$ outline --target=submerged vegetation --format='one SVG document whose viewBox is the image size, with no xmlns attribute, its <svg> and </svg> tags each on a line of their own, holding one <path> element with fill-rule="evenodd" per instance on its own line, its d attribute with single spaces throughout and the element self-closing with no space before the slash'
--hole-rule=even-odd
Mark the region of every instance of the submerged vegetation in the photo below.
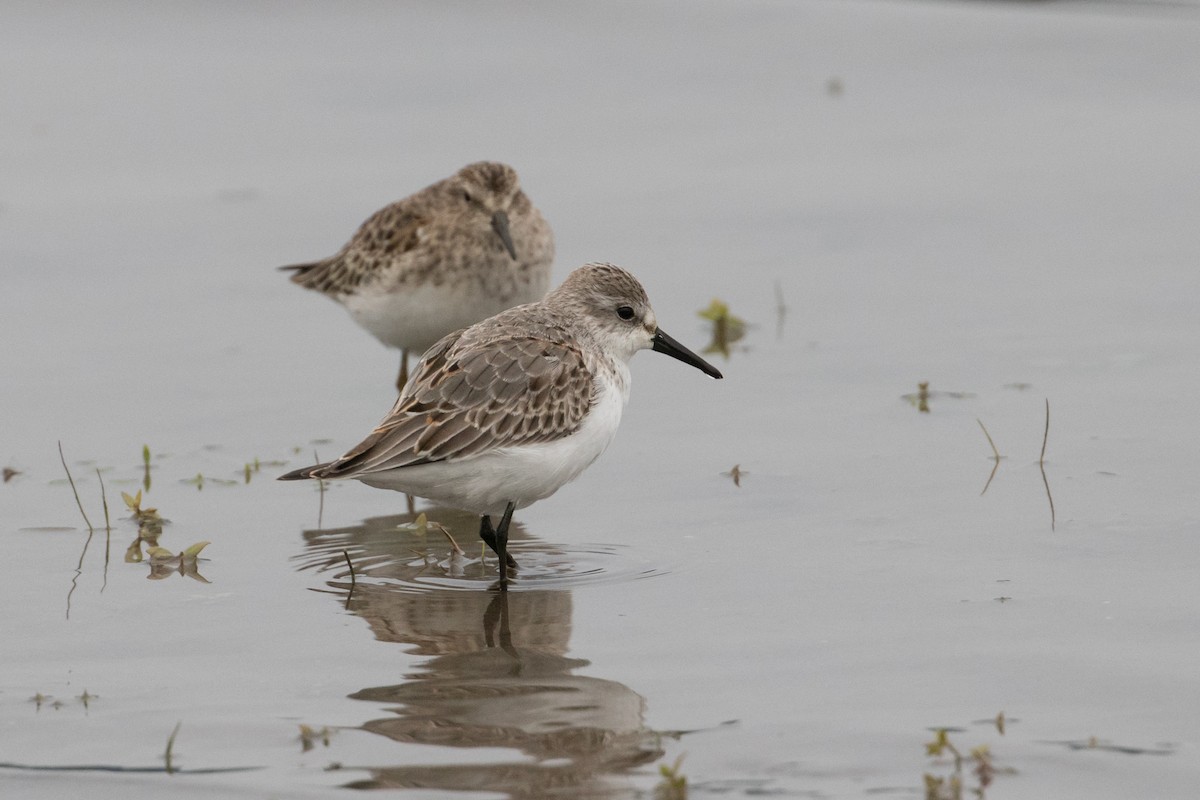
<svg viewBox="0 0 1200 800">
<path fill-rule="evenodd" d="M 239 485 L 237 480 L 218 478 L 206 476 L 202 473 L 198 472 L 195 476 L 189 479 L 184 479 L 182 483 L 193 485 L 199 490 L 203 490 L 206 485 L 229 486 Z"/>
<path fill-rule="evenodd" d="M 35 704 L 35 711 L 39 711 L 45 706 L 57 711 L 65 707 L 67 704 L 51 695 L 38 692 L 29 698 L 29 702 Z M 85 688 L 81 694 L 74 697 L 74 700 L 83 706 L 85 712 L 90 709 L 91 703 L 100 699 L 99 695 L 91 693 Z"/>
<path fill-rule="evenodd" d="M 659 764 L 659 772 L 661 779 L 655 788 L 655 800 L 686 800 L 688 793 L 688 780 L 681 770 L 681 766 L 685 755 L 681 755 L 671 764 Z"/>
<path fill-rule="evenodd" d="M 740 488 L 741 484 L 741 478 L 750 473 L 741 469 L 740 464 L 735 464 L 731 469 L 722 474 L 731 478 L 735 486 Z"/>
<path fill-rule="evenodd" d="M 198 566 L 199 554 L 210 542 L 202 541 L 194 544 L 177 554 L 164 547 L 154 546 L 148 548 L 147 553 L 150 561 L 151 571 L 148 578 L 152 580 L 161 580 L 173 574 L 177 573 L 203 583 L 210 582 L 199 573 Z"/>
<path fill-rule="evenodd" d="M 156 508 L 149 507 L 143 508 L 143 491 L 149 491 L 150 453 L 148 446 L 142 445 L 142 487 L 133 494 L 121 492 L 122 499 L 137 527 L 136 537 L 125 550 L 124 563 L 148 563 L 150 568 L 149 579 L 159 580 L 177 573 L 204 583 L 210 582 L 200 574 L 198 569 L 199 555 L 211 542 L 200 541 L 176 553 L 160 545 L 159 540 L 163 533 L 165 521 Z M 71 598 L 76 588 L 95 529 L 86 512 L 76 484 L 69 468 L 60 442 L 58 446 L 60 459 L 79 511 L 88 530 L 67 597 L 67 619 L 70 617 Z M 101 593 L 107 585 L 112 526 L 104 480 L 100 469 L 95 469 L 100 488 L 105 527 L 104 580 Z"/>
<path fill-rule="evenodd" d="M 950 740 L 950 728 L 936 728 L 934 732 L 934 739 L 924 744 L 927 758 L 933 759 L 937 771 L 924 772 L 923 781 L 926 800 L 961 800 L 965 797 L 974 797 L 984 800 L 988 789 L 998 773 L 1013 774 L 1016 770 L 996 767 L 989 745 L 979 744 L 964 753 Z M 1005 715 L 1001 711 L 991 722 L 1002 737 L 1005 732 Z"/>
<path fill-rule="evenodd" d="M 968 392 L 948 391 L 936 391 L 930 390 L 930 381 L 918 382 L 918 392 L 902 395 L 902 398 L 915 407 L 922 413 L 931 413 L 930 401 L 940 398 L 951 399 L 963 399 L 974 398 L 974 394 Z"/>
<path fill-rule="evenodd" d="M 318 742 L 324 746 L 329 747 L 334 730 L 327 726 L 317 728 L 304 724 L 299 724 L 299 739 L 301 743 L 302 752 L 307 752 L 313 749 Z"/>
<path fill-rule="evenodd" d="M 723 301 L 714 298 L 708 308 L 699 311 L 697 315 L 711 323 L 711 342 L 702 352 L 706 354 L 720 354 L 727 358 L 731 356 L 731 347 L 745 336 L 746 330 L 746 325 L 745 321 L 731 313 L 728 305 Z"/>
</svg>

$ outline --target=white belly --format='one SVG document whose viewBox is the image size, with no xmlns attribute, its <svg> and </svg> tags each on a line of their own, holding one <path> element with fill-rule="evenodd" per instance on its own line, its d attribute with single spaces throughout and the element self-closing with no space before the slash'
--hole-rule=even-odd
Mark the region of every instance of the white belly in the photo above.
<svg viewBox="0 0 1200 800">
<path fill-rule="evenodd" d="M 438 286 L 427 284 L 416 287 L 391 290 L 376 289 L 338 298 L 358 324 L 388 346 L 411 351 L 418 356 L 448 333 L 464 328 L 513 306 L 540 299 L 535 287 L 529 287 L 524 294 L 502 299 L 485 295 L 477 284 L 469 281 L 448 282 Z"/>
<path fill-rule="evenodd" d="M 509 501 L 522 508 L 550 496 L 562 486 L 574 479 L 606 449 L 615 435 L 628 394 L 615 385 L 605 385 L 582 425 L 575 433 L 552 442 L 494 450 L 468 459 L 407 467 L 385 472 L 357 476 L 362 482 L 372 486 L 405 492 L 443 504 L 480 514 L 500 515 Z"/>
</svg>

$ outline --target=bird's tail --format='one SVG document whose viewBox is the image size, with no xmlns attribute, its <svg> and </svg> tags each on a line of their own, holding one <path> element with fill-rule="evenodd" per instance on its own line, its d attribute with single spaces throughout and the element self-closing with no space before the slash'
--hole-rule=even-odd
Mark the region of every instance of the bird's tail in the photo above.
<svg viewBox="0 0 1200 800">
<path fill-rule="evenodd" d="M 327 261 L 318 261 L 308 263 L 288 265 L 277 267 L 277 270 L 292 273 L 289 278 L 294 282 L 304 285 L 310 280 L 310 274 L 326 265 Z"/>
<path fill-rule="evenodd" d="M 351 268 L 340 255 L 314 262 L 277 267 L 278 270 L 293 273 L 289 276 L 291 281 L 305 288 L 327 293 L 339 294 L 352 292 L 364 279 L 363 274 Z"/>
<path fill-rule="evenodd" d="M 332 462 L 315 465 L 299 469 L 285 474 L 278 477 L 277 480 L 295 480 L 319 478 L 324 478 L 323 472 Z"/>
</svg>

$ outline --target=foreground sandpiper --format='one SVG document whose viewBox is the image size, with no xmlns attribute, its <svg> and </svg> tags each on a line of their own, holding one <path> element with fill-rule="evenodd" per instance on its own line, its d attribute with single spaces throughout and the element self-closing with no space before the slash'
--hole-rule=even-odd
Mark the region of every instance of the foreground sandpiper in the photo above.
<svg viewBox="0 0 1200 800">
<path fill-rule="evenodd" d="M 547 291 L 554 252 L 553 234 L 545 220 L 521 189 L 516 172 L 504 163 L 482 162 L 467 165 L 457 173 L 371 215 L 338 254 L 317 262 L 280 267 L 293 272 L 292 281 L 326 295 L 344 306 L 356 321 L 383 343 L 402 350 L 398 389 L 407 381 L 408 351 L 423 352 L 443 336 L 516 305 L 540 299 Z"/>
<path fill-rule="evenodd" d="M 369 436 L 337 460 L 289 472 L 279 480 L 354 478 L 372 486 L 404 492 L 481 515 L 480 537 L 499 557 L 501 586 L 507 583 L 509 566 L 517 566 L 507 551 L 508 526 L 514 510 L 548 497 L 587 468 L 613 440 L 630 390 L 629 360 L 638 350 L 651 349 L 671 356 L 716 378 L 723 377 L 717 369 L 660 330 L 644 289 L 632 274 L 615 265 L 592 263 L 573 271 L 561 286 L 539 301 L 513 308 L 441 339 L 425 353 L 392 409 Z M 499 514 L 500 522 L 494 529 L 490 516 Z"/>
</svg>

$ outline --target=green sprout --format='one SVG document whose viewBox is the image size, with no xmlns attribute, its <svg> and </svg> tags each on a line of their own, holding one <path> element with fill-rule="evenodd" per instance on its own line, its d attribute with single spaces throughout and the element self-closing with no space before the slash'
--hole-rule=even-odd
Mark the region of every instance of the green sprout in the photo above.
<svg viewBox="0 0 1200 800">
<path fill-rule="evenodd" d="M 655 800 L 687 800 L 687 778 L 680 770 L 684 755 L 681 754 L 671 765 L 663 764 L 659 765 L 659 772 L 662 779 L 655 788 Z"/>
<path fill-rule="evenodd" d="M 142 495 L 142 491 L 138 490 L 136 494 L 132 496 L 124 492 L 120 493 L 126 505 L 133 513 L 134 518 L 140 523 L 151 520 L 161 520 L 161 516 L 158 513 L 157 509 L 153 508 L 141 509 Z"/>
</svg>

